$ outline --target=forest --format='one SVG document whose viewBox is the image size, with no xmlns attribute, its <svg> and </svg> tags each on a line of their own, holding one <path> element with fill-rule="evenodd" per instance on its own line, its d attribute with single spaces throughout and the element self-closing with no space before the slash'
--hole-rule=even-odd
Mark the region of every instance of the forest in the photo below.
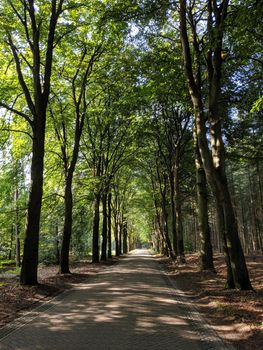
<svg viewBox="0 0 263 350">
<path fill-rule="evenodd" d="M 69 274 L 71 262 L 89 259 L 94 263 L 109 260 L 135 248 L 146 247 L 182 263 L 187 263 L 186 253 L 198 251 L 200 270 L 215 271 L 213 254 L 219 252 L 224 254 L 227 273 L 226 288 L 248 290 L 253 289 L 247 267 L 245 255 L 263 254 L 263 164 L 262 79 L 263 9 L 261 1 L 255 0 L 182 0 L 178 1 L 118 0 L 95 0 L 87 1 L 65 0 L 1 0 L 0 5 L 0 220 L 0 269 L 11 263 L 16 264 L 22 286 L 38 284 L 38 264 L 56 264 L 59 274 Z"/>
</svg>

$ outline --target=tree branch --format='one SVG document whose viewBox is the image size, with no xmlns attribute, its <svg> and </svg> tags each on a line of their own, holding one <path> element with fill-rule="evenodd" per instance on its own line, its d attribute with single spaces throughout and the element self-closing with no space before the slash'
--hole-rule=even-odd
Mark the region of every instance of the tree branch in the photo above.
<svg viewBox="0 0 263 350">
<path fill-rule="evenodd" d="M 0 102 L 0 107 L 2 107 L 22 117 L 29 123 L 33 130 L 34 125 L 33 121 L 24 113 L 15 109 L 15 108 L 9 106 L 3 102 Z"/>
</svg>

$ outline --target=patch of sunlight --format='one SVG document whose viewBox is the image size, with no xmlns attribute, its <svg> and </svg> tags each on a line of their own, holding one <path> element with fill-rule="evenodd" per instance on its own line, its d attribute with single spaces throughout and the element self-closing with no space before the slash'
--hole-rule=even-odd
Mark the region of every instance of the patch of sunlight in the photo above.
<svg viewBox="0 0 263 350">
<path fill-rule="evenodd" d="M 181 318 L 177 318 L 169 316 L 160 316 L 156 319 L 159 321 L 164 324 L 169 325 L 187 325 L 188 323 L 182 319 Z"/>
</svg>

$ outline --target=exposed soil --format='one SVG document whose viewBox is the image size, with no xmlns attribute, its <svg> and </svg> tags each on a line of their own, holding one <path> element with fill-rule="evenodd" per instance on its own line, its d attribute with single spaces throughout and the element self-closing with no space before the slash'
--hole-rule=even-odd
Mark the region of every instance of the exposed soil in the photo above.
<svg viewBox="0 0 263 350">
<path fill-rule="evenodd" d="M 263 256 L 247 257 L 247 262 L 254 291 L 246 291 L 226 290 L 224 287 L 226 271 L 223 256 L 218 253 L 215 257 L 215 264 L 217 275 L 210 272 L 200 272 L 198 264 L 198 254 L 187 254 L 186 258 L 187 264 L 179 264 L 163 257 L 157 257 L 171 278 L 175 278 L 179 288 L 185 292 L 186 298 L 190 298 L 203 316 L 209 321 L 212 326 L 221 336 L 229 341 L 239 350 L 263 349 L 263 321 L 262 317 L 263 309 Z M 25 287 L 19 285 L 18 277 L 0 277 L 0 327 L 20 316 L 26 311 L 34 308 L 40 303 L 48 300 L 64 290 L 70 288 L 77 283 L 81 283 L 91 276 L 106 268 L 110 264 L 116 263 L 116 259 L 103 264 L 92 264 L 88 262 L 74 263 L 71 267 L 71 274 L 65 275 L 57 275 L 58 266 L 44 266 L 39 269 L 39 286 Z"/>
<path fill-rule="evenodd" d="M 255 256 L 246 258 L 252 284 L 255 291 L 246 291 L 228 290 L 224 288 L 226 272 L 223 255 L 219 254 L 215 254 L 215 265 L 217 273 L 207 272 L 200 272 L 197 254 L 188 254 L 186 257 L 187 265 L 179 264 L 166 258 L 160 258 L 160 262 L 164 265 L 166 271 L 170 277 L 175 279 L 179 288 L 185 292 L 186 298 L 190 298 L 203 316 L 221 336 L 227 340 L 239 350 L 263 349 L 263 256 Z"/>
</svg>

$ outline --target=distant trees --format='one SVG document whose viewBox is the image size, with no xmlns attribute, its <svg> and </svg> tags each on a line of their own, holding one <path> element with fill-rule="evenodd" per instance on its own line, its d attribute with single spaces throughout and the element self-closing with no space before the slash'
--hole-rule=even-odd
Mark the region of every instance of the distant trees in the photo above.
<svg viewBox="0 0 263 350">
<path fill-rule="evenodd" d="M 242 248 L 248 253 L 262 250 L 263 241 L 262 146 L 262 125 L 260 117 L 262 111 L 261 80 L 262 58 L 261 47 L 262 27 L 258 23 L 262 9 L 258 2 L 249 1 L 231 4 L 227 1 L 180 1 L 178 5 L 164 1 L 161 5 L 155 1 L 107 3 L 95 0 L 90 3 L 61 0 L 47 2 L 22 0 L 1 2 L 0 78 L 2 83 L 0 89 L 0 155 L 1 159 L 0 222 L 1 258 L 15 258 L 20 265 L 20 240 L 24 242 L 21 283 L 28 285 L 37 283 L 37 261 L 52 260 L 60 263 L 60 273 L 69 273 L 70 258 L 92 256 L 92 261 L 98 263 L 144 243 L 184 264 L 186 251 L 200 250 L 200 268 L 213 270 L 213 249 L 224 250 L 228 268 L 227 285 L 232 288 L 251 289 Z M 27 217 L 25 234 L 23 229 L 26 208 Z"/>
</svg>

